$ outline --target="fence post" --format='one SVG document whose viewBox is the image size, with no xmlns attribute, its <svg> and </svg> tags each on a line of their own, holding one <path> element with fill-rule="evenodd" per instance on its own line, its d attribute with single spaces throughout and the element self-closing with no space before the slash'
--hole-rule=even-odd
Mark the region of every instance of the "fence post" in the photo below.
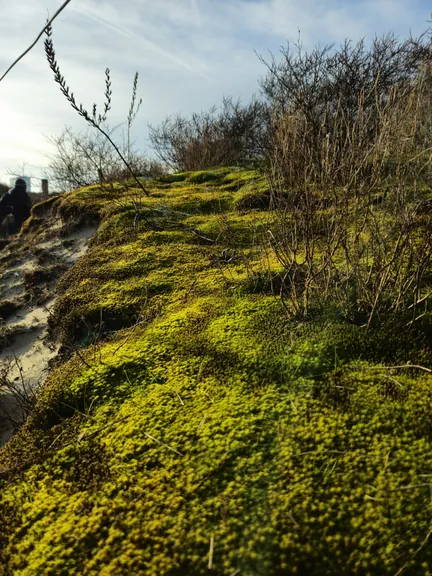
<svg viewBox="0 0 432 576">
<path fill-rule="evenodd" d="M 43 179 L 41 180 L 42 188 L 42 199 L 43 201 L 48 199 L 49 190 L 48 189 L 48 181 L 47 179 Z"/>
</svg>

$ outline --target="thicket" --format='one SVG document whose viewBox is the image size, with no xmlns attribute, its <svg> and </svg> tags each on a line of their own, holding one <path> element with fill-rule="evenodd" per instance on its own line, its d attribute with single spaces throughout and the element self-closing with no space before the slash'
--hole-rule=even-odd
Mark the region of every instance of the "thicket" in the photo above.
<svg viewBox="0 0 432 576">
<path fill-rule="evenodd" d="M 151 144 L 158 157 L 172 169 L 178 171 L 202 170 L 210 167 L 238 165 L 257 158 L 262 158 L 268 149 L 270 141 L 270 110 L 265 102 L 255 99 L 245 105 L 228 97 L 223 99 L 221 106 L 199 113 L 194 113 L 189 117 L 180 115 L 167 117 L 159 126 L 149 126 L 149 135 Z"/>
<path fill-rule="evenodd" d="M 271 106 L 276 120 L 282 122 L 289 116 L 302 117 L 308 126 L 308 143 L 314 147 L 315 168 L 318 173 L 326 168 L 322 164 L 322 139 L 324 134 L 339 144 L 341 154 L 351 131 L 362 115 L 369 121 L 362 125 L 362 141 L 372 144 L 383 127 L 380 115 L 383 106 L 394 107 L 396 103 L 410 95 L 421 74 L 430 67 L 431 55 L 431 29 L 427 29 L 420 37 L 403 40 L 391 33 L 374 39 L 369 46 L 363 39 L 355 43 L 348 39 L 339 47 L 329 45 L 305 51 L 300 41 L 281 49 L 280 61 L 273 57 L 270 62 L 264 62 L 268 70 L 267 76 L 260 82 L 263 94 Z M 337 178 L 344 173 L 340 171 L 333 175 Z"/>
<path fill-rule="evenodd" d="M 273 109 L 272 149 L 267 158 L 267 174 L 272 191 L 277 227 L 268 234 L 268 239 L 284 270 L 281 295 L 290 311 L 303 318 L 332 307 L 350 321 L 369 325 L 390 312 L 407 314 L 407 323 L 415 322 L 426 313 L 432 249 L 430 214 L 432 208 L 427 198 L 432 181 L 431 159 L 432 141 L 432 74 L 431 29 L 420 37 L 401 41 L 391 34 L 377 39 L 368 47 L 363 40 L 355 44 L 347 41 L 338 49 L 328 46 L 307 52 L 299 45 L 282 49 L 282 60 L 268 63 L 268 75 L 262 82 L 262 88 Z"/>
<path fill-rule="evenodd" d="M 98 132 L 74 133 L 71 128 L 66 127 L 60 135 L 50 137 L 49 141 L 54 146 L 54 152 L 50 158 L 50 163 L 46 174 L 56 190 L 66 191 L 99 183 L 116 182 L 130 178 L 130 173 L 106 138 Z M 159 177 L 166 173 L 166 169 L 160 162 L 149 158 L 133 150 L 130 144 L 125 143 L 121 148 L 133 172 L 141 177 Z M 113 130 L 108 130 L 109 134 L 113 134 Z"/>
</svg>

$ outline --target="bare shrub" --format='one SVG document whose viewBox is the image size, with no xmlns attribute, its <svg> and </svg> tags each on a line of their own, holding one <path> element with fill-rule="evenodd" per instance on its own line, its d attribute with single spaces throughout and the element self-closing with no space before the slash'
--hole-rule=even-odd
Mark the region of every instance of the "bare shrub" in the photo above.
<svg viewBox="0 0 432 576">
<path fill-rule="evenodd" d="M 269 109 L 265 103 L 255 100 L 244 106 L 238 101 L 234 101 L 230 98 L 224 98 L 220 108 L 213 107 L 209 111 L 193 114 L 189 117 L 180 116 L 168 117 L 158 126 L 150 126 L 150 141 L 158 157 L 172 169 L 179 171 L 199 170 L 217 166 L 234 165 L 258 157 L 262 157 L 267 148 L 269 139 L 270 117 Z"/>
<path fill-rule="evenodd" d="M 268 75 L 261 82 L 263 93 L 271 105 L 275 116 L 284 122 L 293 117 L 298 122 L 306 122 L 310 160 L 314 161 L 316 172 L 322 165 L 322 136 L 331 138 L 332 142 L 338 142 L 341 157 L 345 157 L 345 147 L 351 145 L 350 136 L 353 126 L 362 130 L 357 133 L 357 143 L 363 147 L 369 143 L 373 144 L 378 132 L 383 126 L 380 115 L 382 109 L 391 98 L 393 106 L 396 99 L 404 99 L 411 91 L 413 82 L 418 76 L 426 60 L 430 58 L 431 42 L 431 32 L 429 28 L 422 36 L 401 41 L 392 33 L 374 39 L 370 47 L 362 40 L 354 44 L 348 39 L 337 50 L 331 45 L 315 48 L 309 52 L 304 51 L 300 42 L 281 49 L 282 59 L 278 61 L 273 57 L 269 64 L 261 58 L 268 68 Z M 342 171 L 332 174 L 336 179 Z M 359 115 L 363 115 L 362 121 L 358 123 Z"/>
<path fill-rule="evenodd" d="M 299 51 L 296 59 L 287 53 L 281 68 L 273 62 L 266 83 L 271 96 L 280 101 L 280 106 L 275 106 L 273 148 L 269 161 L 268 174 L 277 208 L 275 229 L 268 233 L 270 243 L 285 272 L 282 294 L 291 312 L 303 317 L 308 316 L 314 307 L 320 310 L 333 305 L 351 321 L 370 324 L 386 313 L 411 312 L 413 322 L 422 315 L 427 302 L 424 291 L 432 262 L 432 239 L 429 219 L 425 219 L 421 208 L 425 190 L 432 182 L 431 159 L 431 44 L 421 39 L 398 43 L 392 35 L 376 40 L 368 51 L 362 43 L 352 48 L 349 42 L 336 54 L 317 49 L 309 55 Z"/>
<path fill-rule="evenodd" d="M 52 136 L 47 139 L 56 150 L 50 158 L 50 164 L 47 172 L 47 176 L 57 190 L 66 191 L 79 187 L 90 185 L 99 182 L 99 173 L 104 173 L 115 157 L 115 152 L 104 137 L 99 133 L 75 133 L 67 126 L 59 136 Z"/>
<path fill-rule="evenodd" d="M 65 128 L 59 136 L 50 137 L 49 142 L 55 147 L 55 152 L 50 158 L 50 164 L 46 175 L 54 185 L 55 189 L 59 191 L 68 191 L 75 188 L 105 182 L 119 181 L 130 178 L 130 173 L 105 137 L 98 132 L 75 133 L 69 128 Z M 163 175 L 166 171 L 163 165 L 159 162 L 141 155 L 132 150 L 130 143 L 123 150 L 128 159 L 129 165 L 136 175 L 146 177 L 157 177 Z M 113 130 L 107 130 L 109 134 L 113 135 Z"/>
<path fill-rule="evenodd" d="M 165 165 L 157 160 L 133 152 L 129 157 L 129 163 L 133 170 L 139 177 L 152 178 L 160 177 L 167 174 L 167 169 Z M 128 170 L 121 164 L 117 162 L 111 165 L 104 176 L 105 181 L 123 181 L 130 177 Z"/>
<path fill-rule="evenodd" d="M 0 370 L 0 418 L 5 426 L 16 432 L 26 421 L 35 406 L 37 388 L 31 386 L 25 381 L 21 364 L 14 355 L 13 358 L 3 361 Z M 11 374 L 13 367 L 19 374 L 18 379 L 12 379 Z"/>
<path fill-rule="evenodd" d="M 57 59 L 52 38 L 52 28 L 49 23 L 45 30 L 46 36 L 45 43 L 45 53 L 50 68 L 53 73 L 55 82 L 59 85 L 61 91 L 72 108 L 99 134 L 105 138 L 115 152 L 130 176 L 135 182 L 138 188 L 145 196 L 149 196 L 149 193 L 134 171 L 127 157 L 130 148 L 125 155 L 115 142 L 105 125 L 108 113 L 111 109 L 111 103 L 112 93 L 110 69 L 105 69 L 105 91 L 104 95 L 105 99 L 102 113 L 98 113 L 97 104 L 94 102 L 91 113 L 84 107 L 82 103 L 78 103 L 72 91 L 60 69 Z M 128 129 L 130 130 L 131 123 L 135 117 L 141 102 L 136 106 L 136 93 L 138 77 L 138 73 L 136 73 L 134 79 L 131 104 L 128 116 Z"/>
</svg>

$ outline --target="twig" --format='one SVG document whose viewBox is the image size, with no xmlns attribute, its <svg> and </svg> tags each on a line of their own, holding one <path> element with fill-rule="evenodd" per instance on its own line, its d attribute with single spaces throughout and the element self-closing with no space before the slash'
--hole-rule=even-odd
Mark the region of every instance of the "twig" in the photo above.
<svg viewBox="0 0 432 576">
<path fill-rule="evenodd" d="M 44 27 L 38 35 L 34 42 L 17 58 L 0 78 L 0 83 L 4 79 L 9 72 L 17 65 L 19 61 L 25 57 L 34 47 L 45 32 L 46 30 L 66 7 L 70 2 L 72 0 L 66 0 L 50 20 L 46 23 Z"/>
<path fill-rule="evenodd" d="M 143 432 L 145 436 L 149 438 L 159 444 L 167 448 L 173 452 L 180 456 L 183 456 L 183 454 L 178 451 L 174 448 L 173 448 L 159 440 L 149 434 L 145 432 Z"/>
<path fill-rule="evenodd" d="M 430 530 L 422 542 L 418 549 L 414 552 L 406 563 L 396 572 L 394 576 L 400 576 L 401 573 L 406 569 L 408 565 L 422 549 L 427 543 L 429 539 L 432 534 L 432 530 Z"/>
<path fill-rule="evenodd" d="M 214 546 L 214 536 L 213 534 L 210 538 L 209 558 L 208 565 L 208 569 L 211 570 L 212 570 L 213 566 L 213 562 Z"/>
<path fill-rule="evenodd" d="M 87 121 L 87 123 L 99 131 L 111 145 L 139 187 L 146 196 L 151 196 L 138 178 L 131 166 L 112 139 L 107 131 L 103 129 L 101 125 L 107 119 L 107 114 L 111 108 L 111 100 L 112 92 L 111 87 L 110 70 L 107 68 L 105 72 L 106 78 L 105 102 L 103 114 L 97 114 L 97 108 L 95 103 L 91 114 L 84 108 L 82 104 L 78 104 L 73 93 L 67 84 L 65 78 L 61 73 L 57 60 L 52 38 L 52 28 L 48 23 L 43 31 L 46 33 L 45 46 L 45 51 L 48 63 L 54 75 L 55 82 L 58 83 L 61 91 L 73 109 L 82 117 Z"/>
<path fill-rule="evenodd" d="M 405 390 L 405 387 L 395 378 L 387 374 L 383 374 L 382 377 L 383 381 L 388 380 L 395 383 L 396 384 L 403 390 Z"/>
<path fill-rule="evenodd" d="M 182 223 L 175 223 L 175 225 L 179 226 L 179 228 L 195 235 L 201 239 L 207 242 L 212 244 L 215 243 L 215 240 L 207 237 L 202 234 L 199 230 L 189 227 L 186 225 Z"/>
<path fill-rule="evenodd" d="M 185 405 L 180 395 L 177 391 L 178 390 L 174 390 L 182 406 L 184 406 Z"/>
<path fill-rule="evenodd" d="M 411 490 L 413 489 L 431 487 L 432 485 L 431 483 L 418 483 L 420 484 L 415 484 L 403 486 L 398 488 L 387 490 L 384 491 L 388 492 L 395 492 Z"/>
<path fill-rule="evenodd" d="M 354 370 L 360 369 L 361 370 L 380 370 L 403 369 L 416 369 L 421 370 L 428 373 L 432 373 L 432 370 L 424 366 L 407 364 L 407 365 L 382 366 L 350 366 L 346 368 Z"/>
<path fill-rule="evenodd" d="M 429 293 L 419 300 L 418 300 L 412 304 L 407 308 L 409 310 L 422 303 L 427 300 L 431 295 L 432 297 L 432 292 L 429 292 Z"/>
</svg>

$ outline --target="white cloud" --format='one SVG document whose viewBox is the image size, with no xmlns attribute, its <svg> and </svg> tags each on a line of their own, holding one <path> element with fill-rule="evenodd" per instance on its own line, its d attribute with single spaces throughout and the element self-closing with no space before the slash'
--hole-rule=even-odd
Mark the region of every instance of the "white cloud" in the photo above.
<svg viewBox="0 0 432 576">
<path fill-rule="evenodd" d="M 166 59 L 172 62 L 176 65 L 184 68 L 192 73 L 203 74 L 196 66 L 179 57 L 174 53 L 164 49 L 161 44 L 148 39 L 141 33 L 135 31 L 136 23 L 133 26 L 129 18 L 125 18 L 112 6 L 106 6 L 103 12 L 92 6 L 87 5 L 82 2 L 72 6 L 72 9 L 84 16 L 107 28 L 113 32 L 133 42 L 149 52 Z"/>
</svg>

